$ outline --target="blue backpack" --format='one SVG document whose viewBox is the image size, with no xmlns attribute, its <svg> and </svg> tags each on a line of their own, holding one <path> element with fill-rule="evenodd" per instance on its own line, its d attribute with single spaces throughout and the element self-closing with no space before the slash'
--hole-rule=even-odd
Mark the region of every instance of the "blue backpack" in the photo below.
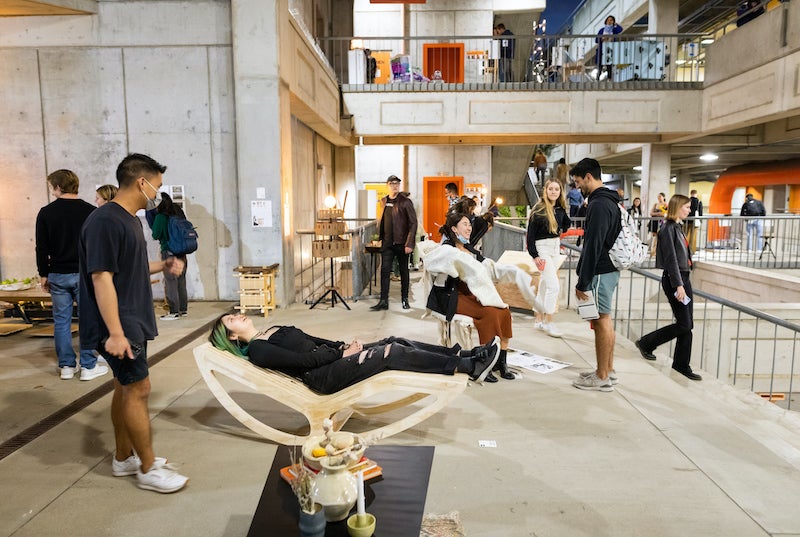
<svg viewBox="0 0 800 537">
<path fill-rule="evenodd" d="M 196 251 L 198 247 L 197 239 L 198 235 L 192 223 L 185 218 L 177 216 L 169 216 L 167 230 L 168 234 L 167 245 L 167 249 L 175 255 L 184 255 L 192 253 Z"/>
</svg>

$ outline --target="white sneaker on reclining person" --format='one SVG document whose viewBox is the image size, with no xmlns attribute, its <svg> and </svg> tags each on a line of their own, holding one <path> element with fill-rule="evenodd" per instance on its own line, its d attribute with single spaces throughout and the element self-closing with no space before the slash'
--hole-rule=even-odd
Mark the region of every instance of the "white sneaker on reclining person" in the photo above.
<svg viewBox="0 0 800 537">
<path fill-rule="evenodd" d="M 118 461 L 115 456 L 112 456 L 112 475 L 116 477 L 121 477 L 125 476 L 136 475 L 140 468 L 141 462 L 139 456 L 134 454 L 122 461 Z M 155 457 L 153 465 L 161 465 L 166 464 L 167 460 L 162 457 Z"/>
<path fill-rule="evenodd" d="M 89 381 L 106 374 L 109 370 L 108 366 L 96 363 L 94 367 L 90 369 L 88 368 L 81 368 L 80 379 L 82 381 Z"/>
<path fill-rule="evenodd" d="M 554 323 L 550 322 L 551 323 L 543 323 L 542 329 L 551 337 L 558 338 L 562 337 L 562 332 L 556 327 Z"/>
<path fill-rule="evenodd" d="M 172 493 L 180 490 L 185 486 L 188 481 L 188 477 L 181 475 L 176 471 L 176 467 L 168 463 L 159 463 L 155 461 L 147 473 L 143 473 L 140 468 L 137 472 L 137 486 L 142 489 L 155 491 L 161 493 Z"/>
</svg>

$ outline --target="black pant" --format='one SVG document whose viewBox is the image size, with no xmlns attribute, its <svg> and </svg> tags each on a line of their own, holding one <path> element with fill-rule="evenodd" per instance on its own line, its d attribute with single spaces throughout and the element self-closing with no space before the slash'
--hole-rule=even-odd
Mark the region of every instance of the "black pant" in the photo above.
<svg viewBox="0 0 800 537">
<path fill-rule="evenodd" d="M 381 249 L 381 285 L 380 300 L 388 300 L 390 280 L 390 276 L 394 259 L 397 258 L 400 270 L 401 286 L 401 298 L 407 301 L 409 292 L 409 268 L 408 264 L 409 254 L 405 253 L 405 244 L 395 244 Z"/>
<path fill-rule="evenodd" d="M 692 349 L 693 309 L 694 300 L 685 305 L 679 302 L 674 295 L 676 288 L 672 286 L 668 276 L 665 272 L 662 276 L 662 287 L 668 299 L 675 318 L 675 323 L 660 328 L 644 336 L 640 340 L 641 349 L 652 351 L 659 346 L 672 340 L 676 339 L 672 368 L 684 372 L 690 370 L 690 361 Z M 688 272 L 680 272 L 683 281 L 686 294 L 689 298 L 694 298 Z"/>
<path fill-rule="evenodd" d="M 303 382 L 313 389 L 324 394 L 330 394 L 387 370 L 398 370 L 436 374 L 453 375 L 460 361 L 459 352 L 460 347 L 449 348 L 401 338 L 390 337 L 364 346 L 367 356 L 362 363 L 358 363 L 360 353 L 337 360 L 329 364 L 309 370 L 303 374 Z M 385 347 L 391 344 L 388 355 L 385 357 Z"/>
</svg>

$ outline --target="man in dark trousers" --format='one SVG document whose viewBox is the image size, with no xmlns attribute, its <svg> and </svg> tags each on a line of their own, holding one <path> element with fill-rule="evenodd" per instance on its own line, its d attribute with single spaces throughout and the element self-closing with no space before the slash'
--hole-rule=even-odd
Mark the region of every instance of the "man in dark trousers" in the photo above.
<svg viewBox="0 0 800 537">
<path fill-rule="evenodd" d="M 136 475 L 138 488 L 164 493 L 175 492 L 183 488 L 188 480 L 163 458 L 154 456 L 148 401 L 151 388 L 147 358 L 147 342 L 156 336 L 157 332 L 150 279 L 150 274 L 167 269 L 178 276 L 186 265 L 177 257 L 170 257 L 163 261 L 149 262 L 142 223 L 135 213 L 143 209 L 153 209 L 158 205 L 165 167 L 150 157 L 142 154 L 130 154 L 121 161 L 116 172 L 119 188 L 115 198 L 92 213 L 81 231 L 79 249 L 82 311 L 80 317 L 81 349 L 96 349 L 104 355 L 114 374 L 114 391 L 111 403 L 111 413 L 116 448 L 112 461 L 112 475 L 119 477 Z"/>
<path fill-rule="evenodd" d="M 512 64 L 515 54 L 515 38 L 513 33 L 505 27 L 503 23 L 499 23 L 494 31 L 499 36 L 500 42 L 499 82 L 513 82 Z"/>
<path fill-rule="evenodd" d="M 575 289 L 576 297 L 580 300 L 587 300 L 592 292 L 599 315 L 598 319 L 591 321 L 594 333 L 597 365 L 596 371 L 583 373 L 572 385 L 584 390 L 612 391 L 617 378 L 613 365 L 613 354 L 615 342 L 615 334 L 611 313 L 613 305 L 613 297 L 620 275 L 609 257 L 609 252 L 621 230 L 621 219 L 618 193 L 603 186 L 600 165 L 595 159 L 584 158 L 569 172 L 571 177 L 588 201 L 584 229 L 584 242 L 577 268 L 578 279 Z"/>
<path fill-rule="evenodd" d="M 76 361 L 76 354 L 72 345 L 72 330 L 73 302 L 79 302 L 79 281 L 78 244 L 81 227 L 95 207 L 78 197 L 79 179 L 72 170 L 62 169 L 49 174 L 46 181 L 55 200 L 41 209 L 36 219 L 36 260 L 42 288 L 51 294 L 54 328 L 54 340 L 61 379 L 70 380 L 80 369 L 80 379 L 86 381 L 94 379 L 107 373 L 108 369 L 104 364 L 97 364 L 97 357 L 92 350 L 80 350 L 80 366 Z"/>
<path fill-rule="evenodd" d="M 701 220 L 694 220 L 693 217 L 698 217 L 703 216 L 703 205 L 701 200 L 697 196 L 697 190 L 692 190 L 690 193 L 690 207 L 689 218 L 684 224 L 684 232 L 687 238 L 688 245 L 691 253 L 694 254 L 696 251 L 696 243 L 697 231 L 701 224 Z"/>
<path fill-rule="evenodd" d="M 763 247 L 763 230 L 764 222 L 763 218 L 754 218 L 746 220 L 747 238 L 747 247 L 748 251 L 761 251 Z M 751 192 L 746 195 L 746 200 L 741 209 L 740 216 L 750 216 L 761 217 L 766 216 L 766 212 L 765 207 L 761 201 L 755 198 Z"/>
<path fill-rule="evenodd" d="M 392 174 L 387 180 L 389 194 L 381 199 L 382 215 L 379 223 L 379 237 L 382 242 L 381 255 L 381 292 L 379 302 L 370 308 L 374 311 L 387 310 L 390 279 L 393 261 L 397 258 L 400 270 L 402 309 L 407 310 L 411 308 L 408 301 L 409 289 L 409 273 L 408 256 L 413 252 L 416 240 L 417 218 L 412 202 L 406 195 L 401 192 L 401 179 Z"/>
</svg>

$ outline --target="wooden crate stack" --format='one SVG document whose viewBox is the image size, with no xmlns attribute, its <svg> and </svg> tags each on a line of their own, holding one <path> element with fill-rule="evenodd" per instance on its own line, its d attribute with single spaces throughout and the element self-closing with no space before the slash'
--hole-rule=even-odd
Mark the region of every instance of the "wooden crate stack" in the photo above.
<svg viewBox="0 0 800 537">
<path fill-rule="evenodd" d="M 251 311 L 259 311 L 264 317 L 268 316 L 268 312 L 276 308 L 275 293 L 275 280 L 279 263 L 268 266 L 239 266 L 234 270 L 239 279 L 239 289 L 240 303 L 234 308 L 244 313 Z"/>
</svg>

